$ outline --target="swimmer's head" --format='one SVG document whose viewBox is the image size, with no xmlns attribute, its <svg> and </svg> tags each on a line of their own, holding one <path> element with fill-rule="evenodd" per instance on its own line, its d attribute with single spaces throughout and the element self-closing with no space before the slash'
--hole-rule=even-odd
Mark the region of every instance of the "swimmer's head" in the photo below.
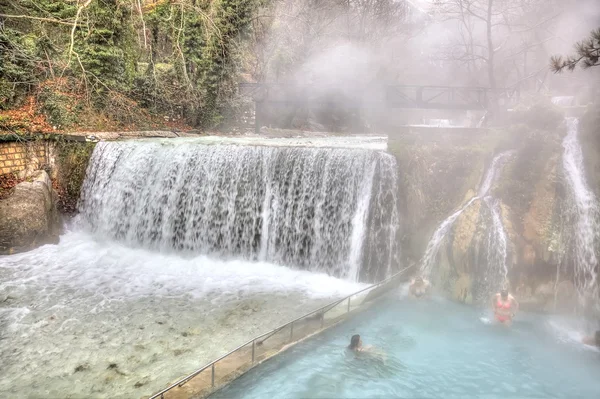
<svg viewBox="0 0 600 399">
<path fill-rule="evenodd" d="M 347 348 L 352 349 L 356 349 L 360 347 L 361 345 L 361 339 L 359 334 L 356 334 L 351 337 L 351 341 L 349 347 Z"/>
<path fill-rule="evenodd" d="M 423 283 L 424 280 L 423 279 L 421 276 L 417 276 L 415 279 L 415 282 L 420 284 Z"/>
<path fill-rule="evenodd" d="M 504 288 L 503 288 L 500 293 L 501 294 L 501 298 L 503 299 L 507 299 L 508 297 L 508 290 Z"/>
</svg>

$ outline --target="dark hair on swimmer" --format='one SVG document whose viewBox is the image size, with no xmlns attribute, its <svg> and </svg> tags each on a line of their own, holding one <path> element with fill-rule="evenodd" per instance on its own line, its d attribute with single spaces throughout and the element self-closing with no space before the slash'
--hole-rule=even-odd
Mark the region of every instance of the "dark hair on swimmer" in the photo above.
<svg viewBox="0 0 600 399">
<path fill-rule="evenodd" d="M 358 346 L 360 342 L 360 335 L 356 334 L 351 337 L 351 341 L 349 346 L 347 347 L 350 349 L 356 349 Z"/>
<path fill-rule="evenodd" d="M 502 289 L 500 293 L 502 298 L 504 298 L 508 297 L 508 290 L 504 289 Z"/>
</svg>

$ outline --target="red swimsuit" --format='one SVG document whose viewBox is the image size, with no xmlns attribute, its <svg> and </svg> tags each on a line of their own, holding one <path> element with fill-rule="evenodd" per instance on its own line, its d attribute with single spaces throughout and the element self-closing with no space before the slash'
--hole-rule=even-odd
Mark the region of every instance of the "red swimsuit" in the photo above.
<svg viewBox="0 0 600 399">
<path fill-rule="evenodd" d="M 497 304 L 497 308 L 500 308 L 508 310 L 512 307 L 510 301 L 506 303 L 501 302 L 503 301 L 498 300 Z M 497 320 L 503 323 L 510 320 L 512 318 L 511 317 L 507 315 L 503 315 L 497 314 L 495 315 Z"/>
</svg>

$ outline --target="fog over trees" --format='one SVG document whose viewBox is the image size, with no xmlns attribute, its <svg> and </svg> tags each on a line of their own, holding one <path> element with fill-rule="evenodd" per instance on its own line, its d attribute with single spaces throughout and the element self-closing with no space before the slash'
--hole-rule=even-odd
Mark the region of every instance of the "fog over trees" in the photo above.
<svg viewBox="0 0 600 399">
<path fill-rule="evenodd" d="M 68 129 L 90 124 L 140 125 L 157 116 L 205 128 L 226 128 L 238 122 L 250 105 L 238 96 L 238 82 L 273 82 L 312 86 L 359 96 L 364 87 L 385 84 L 476 86 L 540 92 L 555 91 L 576 91 L 582 81 L 595 86 L 598 74 L 578 70 L 598 63 L 598 26 L 600 7 L 594 0 L 321 0 L 70 0 L 64 1 L 0 0 L 0 109 L 17 109 L 33 99 L 37 113 L 44 115 L 55 129 Z M 576 70 L 568 78 L 551 74 L 565 69 Z M 70 108 L 88 115 L 84 121 L 69 113 Z"/>
</svg>

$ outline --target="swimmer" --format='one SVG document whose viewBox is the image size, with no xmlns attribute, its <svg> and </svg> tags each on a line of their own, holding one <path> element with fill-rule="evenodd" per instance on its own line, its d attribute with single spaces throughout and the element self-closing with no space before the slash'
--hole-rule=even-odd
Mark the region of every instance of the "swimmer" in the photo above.
<svg viewBox="0 0 600 399">
<path fill-rule="evenodd" d="M 409 288 L 409 294 L 414 297 L 417 298 L 425 297 L 429 295 L 431 289 L 431 285 L 429 281 L 424 279 L 420 276 L 417 276 L 414 280 L 411 281 Z"/>
<path fill-rule="evenodd" d="M 381 361 L 386 362 L 387 358 L 386 354 L 380 350 L 370 345 L 364 346 L 360 335 L 356 334 L 351 337 L 350 345 L 346 348 L 354 352 L 362 352 L 369 355 L 370 357 L 378 359 Z"/>
<path fill-rule="evenodd" d="M 519 307 L 518 303 L 514 297 L 508 293 L 508 289 L 502 289 L 500 293 L 498 293 L 493 297 L 492 301 L 492 305 L 494 312 L 495 317 L 497 321 L 509 327 L 512 323 L 512 320 L 516 313 Z"/>
<path fill-rule="evenodd" d="M 371 346 L 363 346 L 363 343 L 361 338 L 359 334 L 356 334 L 351 337 L 351 341 L 349 347 L 348 345 L 348 349 L 349 349 L 356 352 L 360 352 L 367 351 L 371 349 Z"/>
<path fill-rule="evenodd" d="M 600 347 L 600 330 L 597 330 L 593 336 L 587 336 L 582 339 L 582 343 L 586 345 Z"/>
</svg>

